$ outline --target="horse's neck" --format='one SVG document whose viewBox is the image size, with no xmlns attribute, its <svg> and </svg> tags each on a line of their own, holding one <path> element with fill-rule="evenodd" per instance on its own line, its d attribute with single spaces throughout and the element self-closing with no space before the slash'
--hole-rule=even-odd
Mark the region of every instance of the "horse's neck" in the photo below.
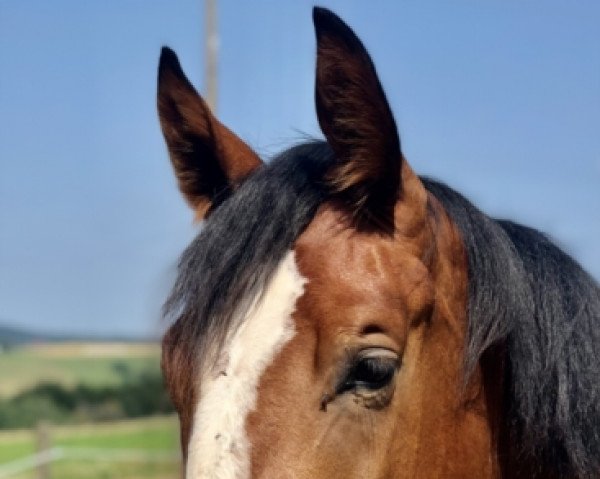
<svg viewBox="0 0 600 479">
<path fill-rule="evenodd" d="M 432 358 L 437 358 L 441 376 L 446 376 L 446 380 L 440 379 L 430 381 L 430 390 L 425 395 L 440 398 L 446 404 L 436 404 L 430 400 L 445 424 L 436 425 L 433 419 L 431 430 L 426 430 L 421 436 L 422 448 L 431 447 L 431 437 L 440 445 L 437 454 L 443 456 L 422 466 L 425 471 L 424 477 L 463 477 L 496 478 L 503 477 L 499 458 L 500 454 L 504 364 L 502 350 L 491 350 L 471 374 L 465 384 L 464 357 L 466 347 L 468 324 L 467 308 L 468 298 L 467 256 L 460 233 L 438 201 L 430 195 L 430 223 L 436 245 L 430 266 L 438 298 L 430 327 L 430 334 L 436 334 L 436 339 L 431 343 L 443 343 L 445 347 L 426 353 Z"/>
</svg>

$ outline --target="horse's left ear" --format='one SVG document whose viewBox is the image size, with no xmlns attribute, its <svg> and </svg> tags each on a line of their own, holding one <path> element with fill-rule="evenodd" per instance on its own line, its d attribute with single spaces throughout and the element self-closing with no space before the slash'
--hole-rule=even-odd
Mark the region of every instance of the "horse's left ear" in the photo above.
<svg viewBox="0 0 600 479">
<path fill-rule="evenodd" d="M 333 193 L 350 211 L 358 225 L 379 228 L 392 232 L 394 228 L 394 208 L 401 192 L 401 177 L 402 157 L 396 124 L 370 56 L 357 36 L 341 19 L 327 9 L 314 7 L 313 16 L 317 40 L 317 59 L 315 97 L 318 120 L 322 130 L 336 157 L 336 165 L 329 173 L 327 179 Z"/>
</svg>

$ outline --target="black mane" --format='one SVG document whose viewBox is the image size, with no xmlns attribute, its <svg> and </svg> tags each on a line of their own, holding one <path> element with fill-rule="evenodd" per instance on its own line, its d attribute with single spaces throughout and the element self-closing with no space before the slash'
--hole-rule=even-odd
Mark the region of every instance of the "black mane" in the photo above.
<svg viewBox="0 0 600 479">
<path fill-rule="evenodd" d="M 515 466 L 521 458 L 536 469 L 528 469 L 522 473 L 544 477 L 596 477 L 600 472 L 600 289 L 597 283 L 569 256 L 538 231 L 509 221 L 492 219 L 478 210 L 462 196 L 443 184 L 424 179 L 425 187 L 438 198 L 461 232 L 467 250 L 469 270 L 468 343 L 465 361 L 467 372 L 471 370 L 491 346 L 501 345 L 505 356 L 504 435 L 512 454 L 518 456 Z"/>
<path fill-rule="evenodd" d="M 468 336 L 465 358 L 466 371 L 470 373 L 489 349 L 501 345 L 505 355 L 505 400 L 507 433 L 514 444 L 512 451 L 529 462 L 539 464 L 540 475 L 590 477 L 600 471 L 600 288 L 578 264 L 537 231 L 510 222 L 494 220 L 481 212 L 462 196 L 443 184 L 423 178 L 426 188 L 439 199 L 461 232 L 468 256 L 469 275 Z M 196 364 L 198 356 L 223 339 L 243 310 L 268 281 L 275 268 L 313 217 L 318 207 L 328 197 L 320 180 L 333 157 L 327 143 L 315 141 L 292 147 L 249 177 L 234 194 L 225 198 L 181 257 L 177 279 L 164 310 L 166 316 L 177 321 L 186 338 L 193 346 L 189 364 Z"/>
</svg>

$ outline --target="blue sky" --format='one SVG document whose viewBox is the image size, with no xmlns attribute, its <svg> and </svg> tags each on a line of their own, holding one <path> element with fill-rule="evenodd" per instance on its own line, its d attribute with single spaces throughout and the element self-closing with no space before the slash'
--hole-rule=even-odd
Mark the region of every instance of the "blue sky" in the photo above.
<svg viewBox="0 0 600 479">
<path fill-rule="evenodd" d="M 202 1 L 134 0 L 108 2 L 0 0 L 0 322 L 49 331 L 103 334 L 147 334 L 159 331 L 159 309 L 173 276 L 177 256 L 197 231 L 174 183 L 155 110 L 156 69 L 160 47 L 165 43 L 175 49 L 189 78 L 202 90 L 203 14 Z M 548 232 L 596 277 L 600 276 L 600 3 L 593 1 L 459 2 L 350 1 L 321 1 L 342 16 L 357 32 L 371 52 L 399 124 L 404 151 L 415 171 L 440 178 L 468 196 L 487 213 L 515 219 Z M 310 1 L 245 1 L 228 0 L 219 2 L 220 57 L 219 117 L 261 153 L 271 155 L 305 134 L 319 135 L 313 106 L 314 44 Z"/>
</svg>

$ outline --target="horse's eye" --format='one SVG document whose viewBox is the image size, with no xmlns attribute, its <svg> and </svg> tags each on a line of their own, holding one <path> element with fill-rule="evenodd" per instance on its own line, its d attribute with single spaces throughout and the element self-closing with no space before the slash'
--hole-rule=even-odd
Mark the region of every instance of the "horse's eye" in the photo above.
<svg viewBox="0 0 600 479">
<path fill-rule="evenodd" d="M 367 354 L 363 355 L 356 360 L 350 369 L 342 386 L 343 391 L 354 389 L 361 389 L 376 390 L 384 388 L 391 382 L 398 367 L 398 358 L 387 351 L 383 354 L 378 354 L 372 351 Z"/>
<path fill-rule="evenodd" d="M 353 371 L 352 376 L 353 381 L 356 386 L 365 387 L 369 389 L 378 389 L 388 384 L 394 375 L 395 369 L 395 364 L 388 360 L 382 360 L 378 358 L 366 358 L 359 361 L 356 365 Z"/>
</svg>

